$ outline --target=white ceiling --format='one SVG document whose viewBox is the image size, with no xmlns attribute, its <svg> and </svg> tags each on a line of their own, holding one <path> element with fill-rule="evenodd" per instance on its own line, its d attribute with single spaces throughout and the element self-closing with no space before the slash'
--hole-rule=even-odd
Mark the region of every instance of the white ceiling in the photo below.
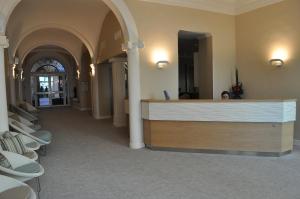
<svg viewBox="0 0 300 199">
<path fill-rule="evenodd" d="M 228 14 L 232 15 L 236 15 L 244 13 L 253 10 L 282 1 L 284 0 L 140 0 L 143 1 L 164 4 L 169 5 L 185 7 L 197 9 L 210 11 L 215 12 Z"/>
</svg>

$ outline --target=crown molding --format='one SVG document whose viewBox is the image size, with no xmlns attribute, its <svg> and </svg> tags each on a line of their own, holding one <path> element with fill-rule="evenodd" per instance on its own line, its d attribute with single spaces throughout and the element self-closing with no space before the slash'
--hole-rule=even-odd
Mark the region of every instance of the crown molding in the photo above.
<svg viewBox="0 0 300 199">
<path fill-rule="evenodd" d="M 283 1 L 284 0 L 246 0 L 248 1 L 242 0 L 221 0 L 223 1 L 217 0 L 139 0 L 145 2 L 156 3 L 175 6 L 190 8 L 209 11 L 213 12 L 226 14 L 231 15 L 237 15 L 245 13 L 263 7 Z"/>
<path fill-rule="evenodd" d="M 235 11 L 235 15 L 237 15 L 245 13 L 251 11 L 267 6 L 278 3 L 284 0 L 250 0 L 248 1 L 242 1 L 238 4 L 236 6 Z"/>
</svg>

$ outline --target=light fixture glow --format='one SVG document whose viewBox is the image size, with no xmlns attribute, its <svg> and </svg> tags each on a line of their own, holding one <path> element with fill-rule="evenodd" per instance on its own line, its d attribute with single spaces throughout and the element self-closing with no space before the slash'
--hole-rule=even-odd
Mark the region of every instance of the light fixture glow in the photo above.
<svg viewBox="0 0 300 199">
<path fill-rule="evenodd" d="M 91 71 L 91 75 L 94 76 L 95 76 L 95 65 L 94 64 L 90 64 Z"/>
<path fill-rule="evenodd" d="M 162 49 L 157 49 L 153 51 L 152 58 L 153 63 L 157 64 L 158 62 L 163 61 L 169 61 L 169 59 L 168 52 L 166 50 Z"/>
<path fill-rule="evenodd" d="M 279 48 L 275 50 L 272 54 L 271 60 L 272 59 L 279 59 L 283 61 L 286 61 L 288 58 L 288 54 L 287 50 L 282 48 Z"/>
</svg>

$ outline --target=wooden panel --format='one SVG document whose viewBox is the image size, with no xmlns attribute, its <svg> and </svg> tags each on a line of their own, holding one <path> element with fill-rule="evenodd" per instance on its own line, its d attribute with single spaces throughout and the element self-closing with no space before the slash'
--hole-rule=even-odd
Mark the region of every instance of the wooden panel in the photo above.
<svg viewBox="0 0 300 199">
<path fill-rule="evenodd" d="M 152 132 L 146 136 L 150 136 L 150 145 L 154 147 L 162 147 L 186 149 L 226 150 L 239 151 L 267 152 L 283 152 L 292 148 L 293 138 L 293 122 L 283 124 L 279 123 L 236 123 L 214 122 L 195 122 L 161 121 L 150 121 L 144 120 L 147 126 L 147 130 Z"/>
<path fill-rule="evenodd" d="M 151 122 L 148 120 L 144 120 L 143 124 L 144 134 L 144 141 L 145 145 L 151 145 Z"/>
<path fill-rule="evenodd" d="M 282 134 L 281 142 L 282 148 L 282 152 L 284 151 L 293 150 L 294 138 L 294 123 L 292 122 L 288 122 L 290 123 L 283 123 L 282 128 Z"/>
</svg>

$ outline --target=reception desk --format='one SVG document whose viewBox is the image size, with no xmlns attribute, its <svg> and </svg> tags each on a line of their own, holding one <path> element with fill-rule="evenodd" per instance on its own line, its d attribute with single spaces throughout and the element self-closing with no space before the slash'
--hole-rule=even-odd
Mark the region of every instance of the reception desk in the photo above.
<svg viewBox="0 0 300 199">
<path fill-rule="evenodd" d="M 288 153 L 292 151 L 293 147 L 294 122 L 296 119 L 296 100 L 226 100 L 222 101 L 208 100 L 176 100 L 172 101 L 154 100 L 142 100 L 142 113 L 144 133 L 144 141 L 147 147 L 154 149 L 173 150 L 187 150 L 203 152 L 224 153 L 252 153 L 264 155 L 280 155 Z"/>
</svg>

